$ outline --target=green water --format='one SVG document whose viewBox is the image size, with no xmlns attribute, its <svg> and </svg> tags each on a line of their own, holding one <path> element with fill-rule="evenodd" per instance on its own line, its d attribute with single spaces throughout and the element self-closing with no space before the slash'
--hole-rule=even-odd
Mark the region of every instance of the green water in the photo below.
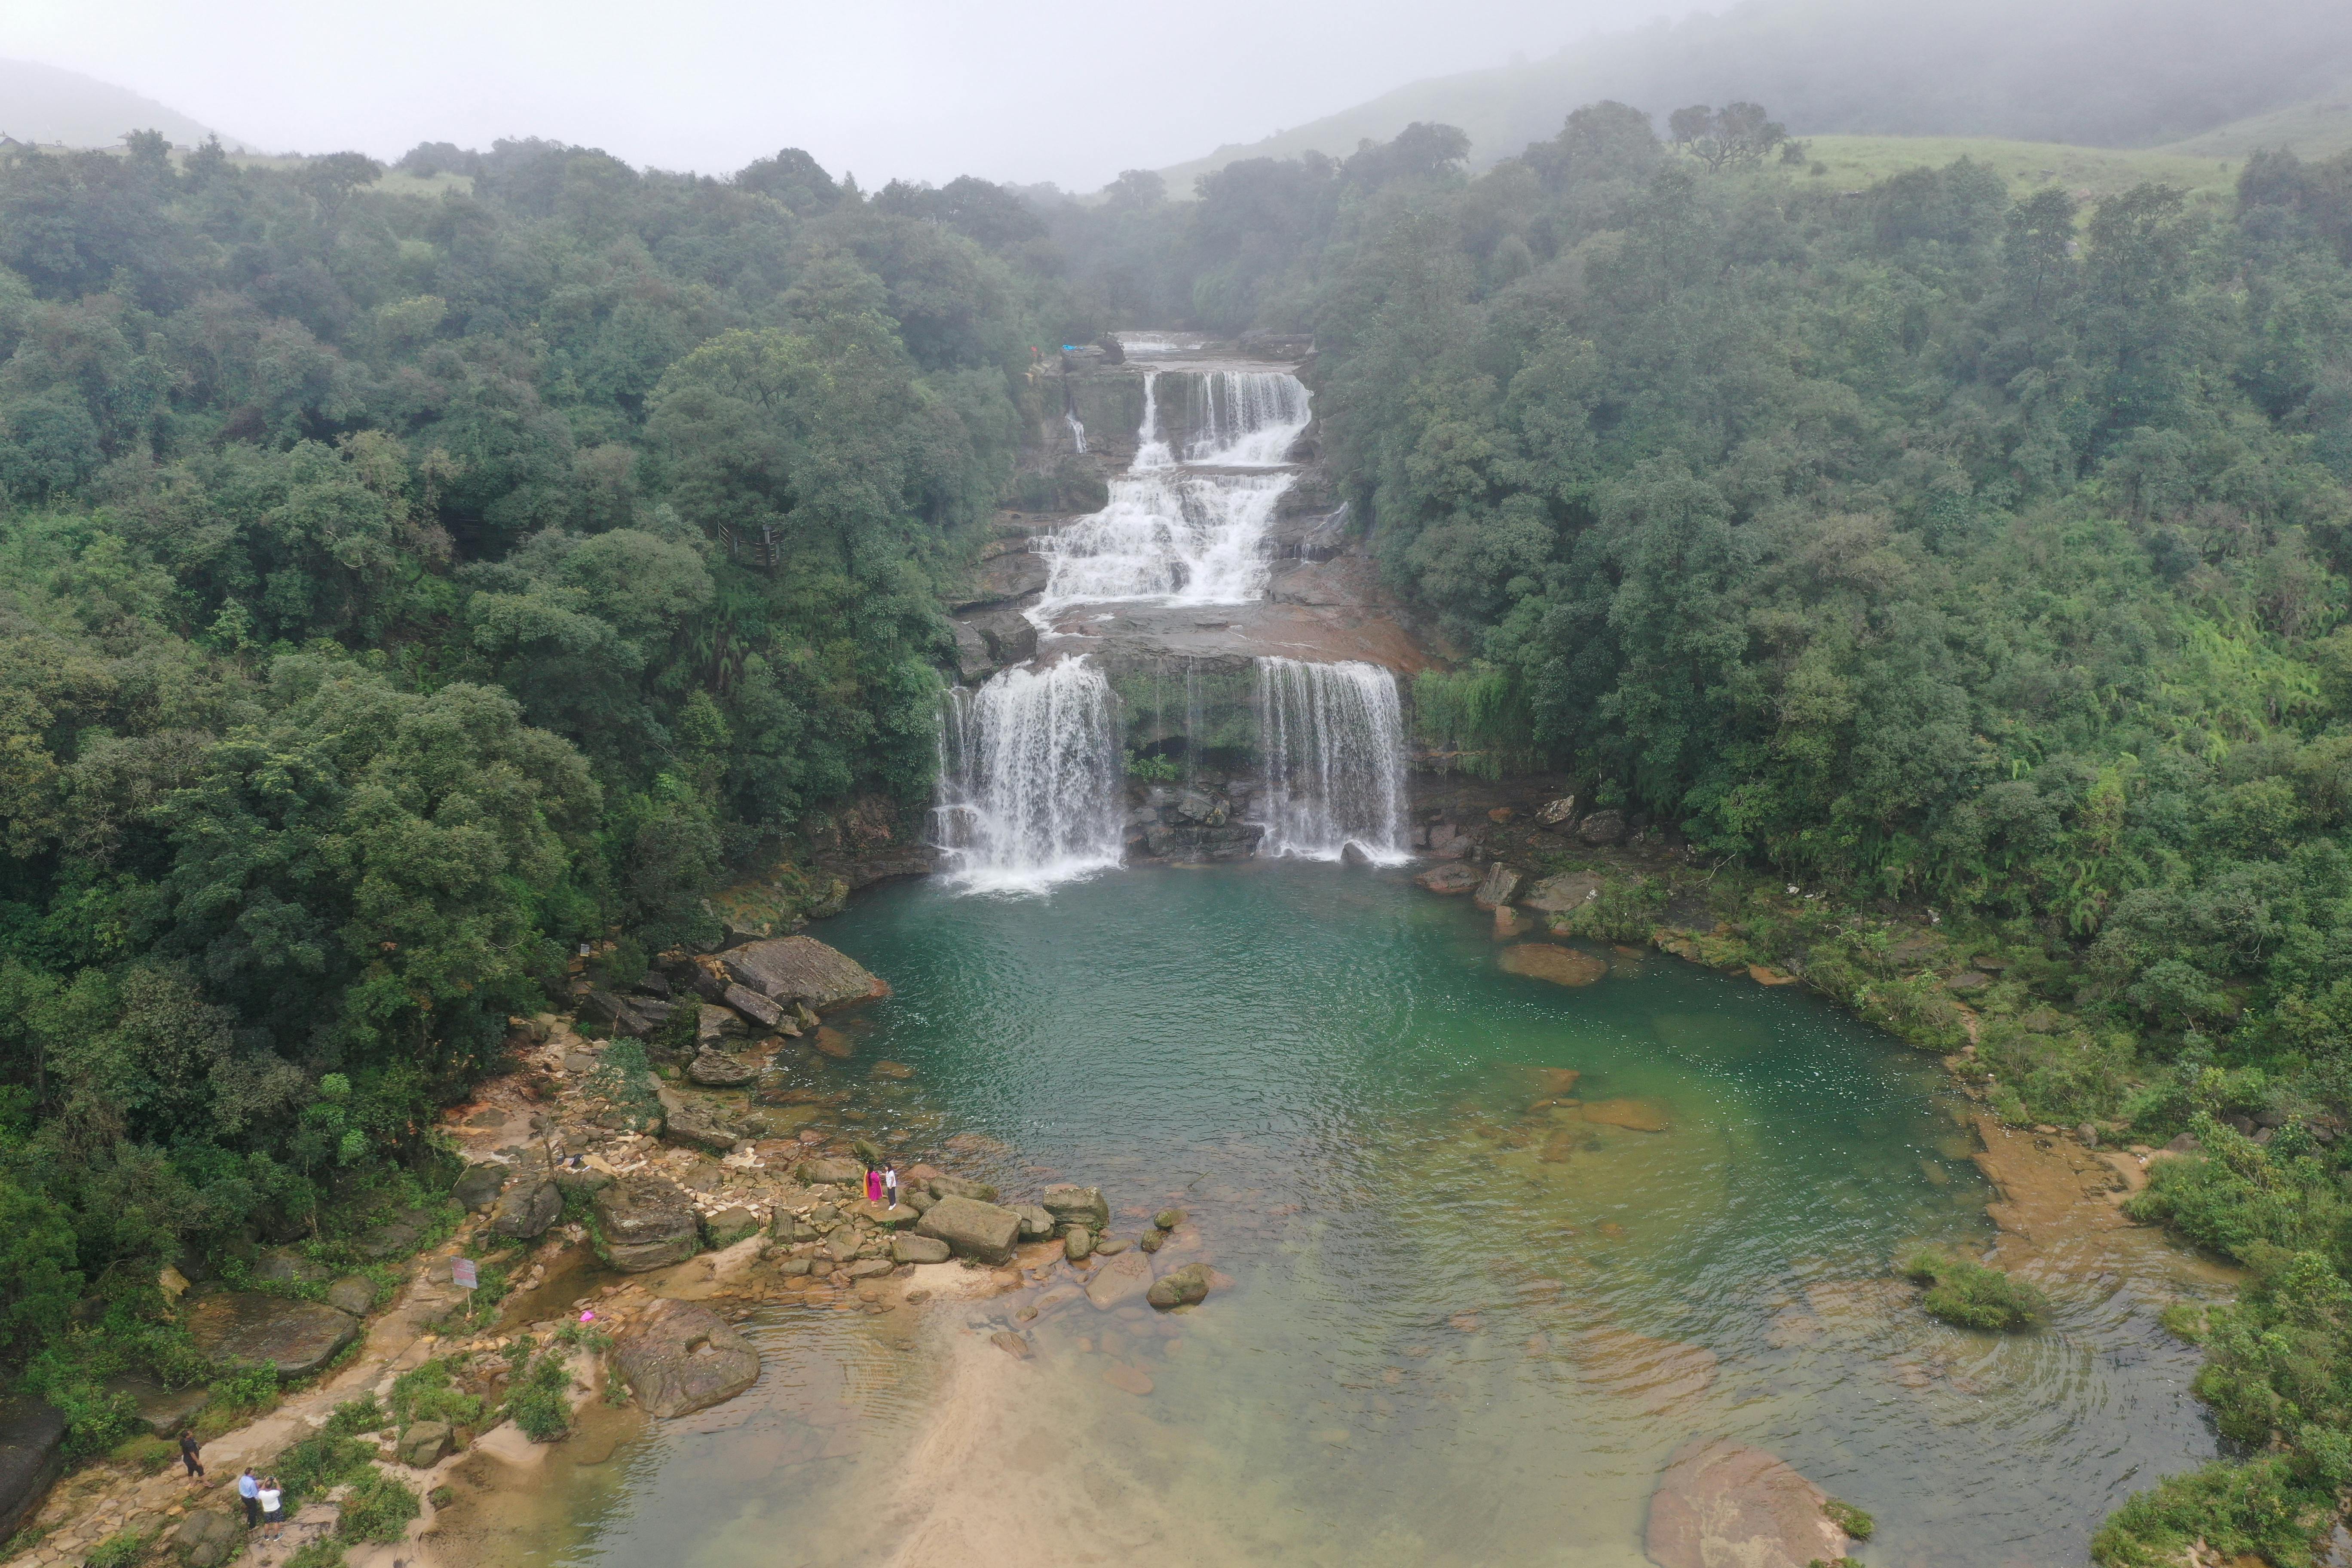
<svg viewBox="0 0 2352 1568">
<path fill-rule="evenodd" d="M 964 1134 L 956 1160 L 1023 1195 L 1056 1178 L 1101 1184 L 1128 1235 L 1171 1203 L 1190 1211 L 1195 1248 L 1234 1281 L 1202 1309 L 1169 1318 L 1061 1304 L 1022 1324 L 1044 1289 L 866 1318 L 830 1308 L 772 1307 L 752 1325 L 767 1370 L 751 1394 L 552 1470 L 541 1515 L 518 1519 L 505 1557 L 567 1565 L 1107 1562 L 1172 1543 L 1203 1563 L 1638 1564 L 1648 1496 L 1667 1455 L 1692 1436 L 1725 1434 L 1768 1447 L 1880 1521 L 1870 1563 L 2075 1563 L 2095 1522 L 2130 1491 L 2212 1454 L 2213 1438 L 2186 1389 L 2196 1358 L 2153 1321 L 2176 1279 L 2124 1265 L 2064 1285 L 2049 1331 L 2007 1339 L 1948 1330 L 1884 1296 L 1888 1260 L 1911 1243 L 1990 1244 L 1970 1142 L 1934 1064 L 1808 997 L 1706 973 L 1658 954 L 1612 955 L 1609 977 L 1579 990 L 1501 973 L 1483 916 L 1386 873 L 1258 863 L 1208 871 L 1132 870 L 1015 900 L 905 883 L 866 897 L 821 932 L 896 987 L 856 1023 L 863 1130 L 913 1155 Z M 1541 1068 L 1577 1068 L 1584 1101 L 1635 1097 L 1664 1117 L 1663 1132 L 1595 1126 L 1547 1108 Z M 865 1065 L 885 1056 L 916 1068 L 912 1083 L 866 1088 Z M 985 1336 L 1018 1325 L 1037 1354 L 1016 1363 Z M 1142 1397 L 1104 1381 L 1114 1362 L 1152 1380 Z"/>
</svg>

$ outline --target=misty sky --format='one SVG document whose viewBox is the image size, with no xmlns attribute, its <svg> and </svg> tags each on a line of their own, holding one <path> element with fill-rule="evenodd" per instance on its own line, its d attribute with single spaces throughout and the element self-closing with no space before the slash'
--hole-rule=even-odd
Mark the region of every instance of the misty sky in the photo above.
<svg viewBox="0 0 2352 1568">
<path fill-rule="evenodd" d="M 1654 0 L 1199 0 L 1178 5 L 1097 0 L 667 0 L 625 5 L 611 0 L 407 0 L 366 6 L 288 0 L 0 0 L 0 53 L 77 70 L 129 87 L 263 149 L 322 152 L 351 147 L 388 157 L 425 138 L 486 147 L 496 137 L 534 134 L 602 147 L 635 163 L 722 173 L 784 145 L 803 145 L 835 173 L 849 168 L 870 188 L 890 175 L 940 181 L 962 173 L 1091 190 L 1128 167 L 1164 165 L 1312 119 L 1419 77 L 1547 54 L 1598 27 L 1612 30 L 1665 12 Z"/>
</svg>

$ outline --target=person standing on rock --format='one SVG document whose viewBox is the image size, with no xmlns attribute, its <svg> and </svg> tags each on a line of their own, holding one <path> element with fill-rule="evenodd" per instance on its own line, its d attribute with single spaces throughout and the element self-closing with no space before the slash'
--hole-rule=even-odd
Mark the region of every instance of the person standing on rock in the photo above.
<svg viewBox="0 0 2352 1568">
<path fill-rule="evenodd" d="M 894 1164 L 885 1168 L 883 1174 L 883 1185 L 887 1197 L 888 1209 L 895 1210 L 898 1205 L 900 1180 Z"/>
<path fill-rule="evenodd" d="M 252 1530 L 260 1523 L 261 1512 L 258 1500 L 259 1483 L 249 1466 L 244 1469 L 237 1482 L 237 1493 L 243 1500 L 247 1529 Z"/>
<path fill-rule="evenodd" d="M 866 1199 L 870 1204 L 878 1205 L 882 1201 L 884 1183 L 880 1172 L 869 1166 L 866 1173 Z"/>
<path fill-rule="evenodd" d="M 200 1460 L 200 1446 L 192 1430 L 184 1429 L 178 1439 L 179 1452 L 189 1477 L 200 1479 L 205 1476 L 205 1470 Z"/>
<path fill-rule="evenodd" d="M 282 1531 L 282 1489 L 277 1478 L 272 1476 L 261 1484 L 257 1496 L 266 1539 L 277 1540 Z"/>
</svg>

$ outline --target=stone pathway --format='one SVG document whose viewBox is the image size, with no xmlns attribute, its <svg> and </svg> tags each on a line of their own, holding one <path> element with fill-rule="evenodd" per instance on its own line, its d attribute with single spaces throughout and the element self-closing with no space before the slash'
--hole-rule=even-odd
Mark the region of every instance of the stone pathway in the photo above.
<svg viewBox="0 0 2352 1568">
<path fill-rule="evenodd" d="M 167 1531 L 195 1509 L 239 1510 L 235 1480 L 247 1463 L 259 1468 L 290 1444 L 321 1426 L 338 1405 L 373 1390 L 386 1394 L 394 1377 L 429 1358 L 436 1342 L 425 1327 L 457 1305 L 459 1293 L 449 1285 L 446 1263 L 460 1248 L 456 1238 L 412 1260 L 411 1276 L 395 1307 L 371 1322 L 359 1356 L 259 1419 L 207 1443 L 201 1456 L 208 1475 L 201 1480 L 187 1477 L 177 1461 L 153 1477 L 140 1478 L 121 1465 L 99 1463 L 58 1483 L 32 1521 L 49 1530 L 32 1549 L 8 1560 L 4 1568 L 77 1568 L 93 1546 L 123 1530 Z M 271 1568 L 332 1525 L 333 1510 L 314 1504 L 298 1513 L 275 1542 L 251 1538 L 235 1563 Z M 400 1470 L 421 1492 L 432 1486 L 432 1473 Z M 430 1503 L 411 1535 L 431 1521 Z"/>
</svg>

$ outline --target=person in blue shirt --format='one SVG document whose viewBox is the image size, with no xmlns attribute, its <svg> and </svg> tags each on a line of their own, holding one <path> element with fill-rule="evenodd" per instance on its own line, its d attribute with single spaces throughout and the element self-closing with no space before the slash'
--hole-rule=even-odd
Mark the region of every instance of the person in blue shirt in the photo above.
<svg viewBox="0 0 2352 1568">
<path fill-rule="evenodd" d="M 247 1529 L 254 1529 L 260 1522 L 259 1483 L 250 1467 L 247 1467 L 237 1481 L 238 1494 L 244 1502 Z"/>
</svg>

